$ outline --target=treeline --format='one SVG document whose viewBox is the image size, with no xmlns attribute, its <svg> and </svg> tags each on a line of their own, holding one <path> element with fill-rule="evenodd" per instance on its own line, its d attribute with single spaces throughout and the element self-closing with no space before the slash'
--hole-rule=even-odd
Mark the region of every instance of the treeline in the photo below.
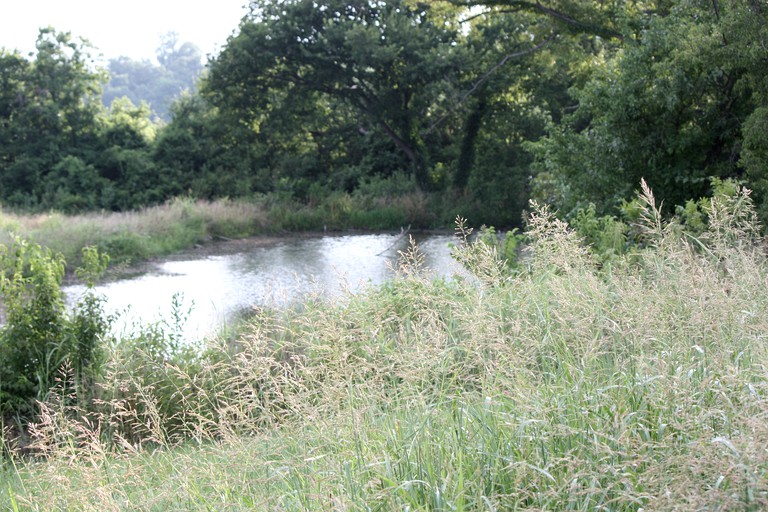
<svg viewBox="0 0 768 512">
<path fill-rule="evenodd" d="M 667 0 L 634 2 L 578 0 L 535 2 L 505 0 L 416 2 L 411 0 L 259 0 L 217 57 L 211 58 L 196 91 L 181 98 L 171 108 L 171 121 L 155 125 L 147 107 L 120 100 L 104 110 L 99 97 L 104 77 L 90 62 L 86 46 L 50 29 L 41 31 L 34 61 L 3 50 L 0 60 L 0 200 L 4 205 L 32 209 L 130 209 L 184 195 L 203 198 L 269 196 L 312 205 L 335 193 L 384 197 L 419 192 L 445 208 L 444 222 L 460 213 L 475 223 L 516 226 L 530 197 L 553 205 L 570 218 L 591 207 L 599 215 L 618 215 L 643 177 L 665 203 L 681 205 L 711 193 L 713 179 L 736 179 L 754 190 L 761 211 L 766 197 L 768 160 L 768 7 L 756 0 L 715 1 Z"/>
</svg>

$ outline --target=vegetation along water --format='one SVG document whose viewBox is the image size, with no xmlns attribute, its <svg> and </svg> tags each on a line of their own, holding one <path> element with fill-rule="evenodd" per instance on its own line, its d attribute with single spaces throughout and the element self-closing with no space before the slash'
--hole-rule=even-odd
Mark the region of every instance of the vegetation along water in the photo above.
<svg viewBox="0 0 768 512">
<path fill-rule="evenodd" d="M 768 507 L 766 335 L 766 255 L 762 224 L 768 217 L 768 7 L 763 0 L 706 1 L 478 0 L 256 0 L 218 53 L 202 65 L 194 46 L 168 37 L 160 47 L 157 65 L 118 59 L 100 70 L 85 39 L 50 27 L 41 29 L 33 55 L 0 48 L 0 280 L 4 323 L 0 331 L 0 405 L 3 455 L 0 470 L 0 503 L 10 510 L 232 509 L 303 510 L 640 510 L 759 510 Z M 96 284 L 115 268 L 216 240 L 311 231 L 453 228 L 459 231 L 453 255 L 466 271 L 449 279 L 425 275 L 417 247 L 405 250 L 399 274 L 387 282 L 329 300 L 313 295 L 288 307 L 260 307 L 237 332 L 184 343 L 175 319 L 151 324 L 118 338 Z M 63 282 L 79 282 L 86 290 L 77 305 L 65 307 Z"/>
<path fill-rule="evenodd" d="M 47 324 L 31 324 L 37 335 L 56 334 L 44 345 L 24 347 L 28 332 L 15 328 L 3 331 L 4 368 L 11 369 L 8 348 L 48 350 L 46 361 L 69 361 L 42 368 L 50 380 L 24 437 L 5 425 L 4 501 L 9 508 L 51 510 L 132 508 L 154 510 L 181 509 L 495 509 L 762 509 L 768 501 L 766 445 L 766 294 L 768 265 L 747 192 L 713 197 L 704 210 L 710 219 L 706 230 L 693 236 L 677 221 L 664 221 L 648 189 L 639 202 L 638 248 L 607 260 L 583 245 L 583 239 L 544 207 L 532 209 L 524 257 L 511 268 L 499 258 L 494 236 L 458 245 L 454 255 L 472 275 L 446 281 L 423 274 L 417 247 L 404 253 L 399 275 L 391 281 L 330 302 L 313 298 L 297 308 L 258 311 L 237 339 L 209 340 L 192 350 L 163 326 L 148 326 L 142 334 L 118 341 L 103 338 L 108 320 L 99 314 L 98 298 L 88 298 L 69 316 L 56 309 L 51 281 L 29 277 L 36 299 L 30 307 L 9 310 L 9 326 L 21 311 L 48 308 Z M 62 267 L 29 247 L 27 257 L 37 268 Z M 34 389 L 5 387 L 5 397 L 34 398 Z M 89 268 L 99 267 L 99 256 L 91 250 L 84 258 Z M 60 340 L 94 340 L 90 346 L 57 344 Z"/>
</svg>

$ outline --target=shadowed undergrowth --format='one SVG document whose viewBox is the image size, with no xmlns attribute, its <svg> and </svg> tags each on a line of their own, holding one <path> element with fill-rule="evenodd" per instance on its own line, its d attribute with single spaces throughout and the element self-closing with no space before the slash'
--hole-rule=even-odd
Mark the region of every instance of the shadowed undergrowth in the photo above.
<svg viewBox="0 0 768 512">
<path fill-rule="evenodd" d="M 759 510 L 768 506 L 768 382 L 766 345 L 768 268 L 747 192 L 711 199 L 708 230 L 696 239 L 684 234 L 676 223 L 663 221 L 649 190 L 644 190 L 641 226 L 644 247 L 601 267 L 568 226 L 537 206 L 528 223 L 526 255 L 512 273 L 499 261 L 491 245 L 460 243 L 456 255 L 472 274 L 447 281 L 431 279 L 415 247 L 403 256 L 401 272 L 393 282 L 329 303 L 309 297 L 300 309 L 258 312 L 236 344 L 210 341 L 202 355 L 182 348 L 162 351 L 136 340 L 117 345 L 106 364 L 97 399 L 86 404 L 70 398 L 72 390 L 54 388 L 33 430 L 32 451 L 46 457 L 12 458 L 5 462 L 3 500 L 8 506 L 34 510 L 208 509 L 315 510 L 637 510 L 704 509 Z"/>
</svg>

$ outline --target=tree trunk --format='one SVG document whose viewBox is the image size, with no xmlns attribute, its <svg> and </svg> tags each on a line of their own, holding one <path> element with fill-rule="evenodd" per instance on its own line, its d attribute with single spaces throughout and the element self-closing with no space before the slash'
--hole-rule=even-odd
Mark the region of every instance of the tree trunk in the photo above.
<svg viewBox="0 0 768 512">
<path fill-rule="evenodd" d="M 428 191 L 432 188 L 427 169 L 424 159 L 416 147 L 402 138 L 385 122 L 380 120 L 379 124 L 392 141 L 406 154 L 411 161 L 416 182 L 420 190 Z"/>
<path fill-rule="evenodd" d="M 481 122 L 487 108 L 487 101 L 484 95 L 481 95 L 467 119 L 466 123 L 458 160 L 456 173 L 454 177 L 454 187 L 457 189 L 463 189 L 467 186 L 475 160 L 475 147 L 481 126 Z"/>
</svg>

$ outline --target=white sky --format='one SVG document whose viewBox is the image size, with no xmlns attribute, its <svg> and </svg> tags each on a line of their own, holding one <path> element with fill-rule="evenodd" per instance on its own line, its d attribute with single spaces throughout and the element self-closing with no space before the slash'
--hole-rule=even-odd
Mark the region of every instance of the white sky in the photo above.
<svg viewBox="0 0 768 512">
<path fill-rule="evenodd" d="M 247 0 L 0 0 L 0 46 L 10 50 L 17 49 L 25 53 L 33 51 L 39 28 L 51 25 L 59 32 L 71 31 L 73 36 L 87 39 L 107 59 L 123 55 L 136 59 L 153 59 L 161 35 L 173 31 L 178 33 L 180 42 L 193 42 L 201 48 L 203 55 L 217 53 L 226 42 L 228 36 L 237 29 L 240 20 L 247 12 Z"/>
</svg>

